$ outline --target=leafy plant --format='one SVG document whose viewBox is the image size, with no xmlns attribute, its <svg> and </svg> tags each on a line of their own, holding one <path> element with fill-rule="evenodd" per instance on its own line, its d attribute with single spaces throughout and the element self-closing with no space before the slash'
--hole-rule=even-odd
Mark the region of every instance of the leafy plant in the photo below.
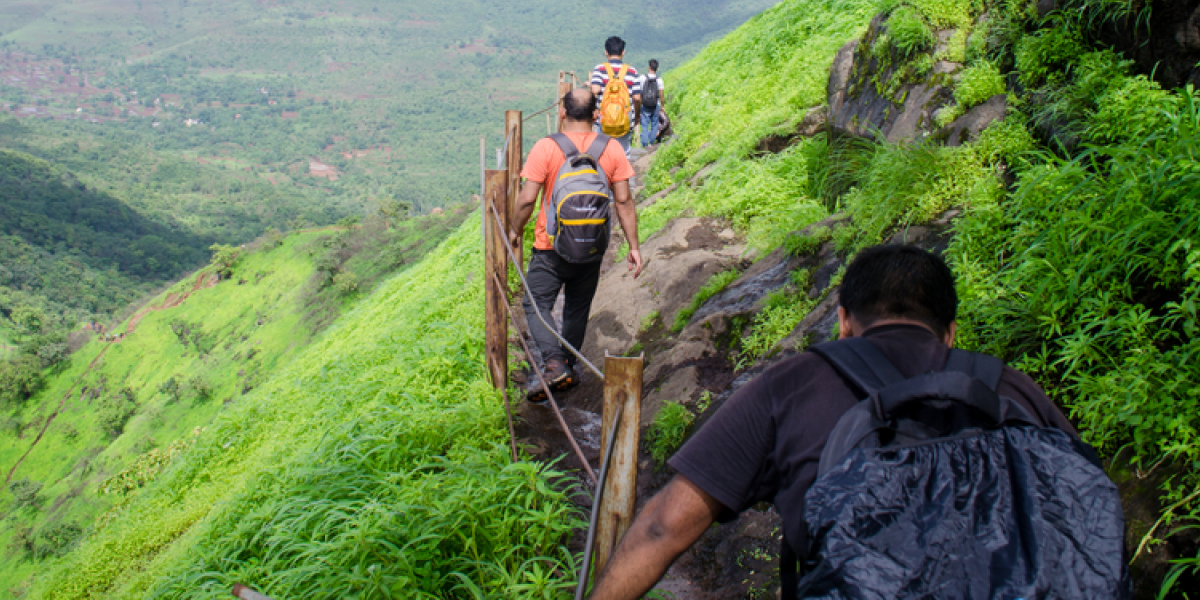
<svg viewBox="0 0 1200 600">
<path fill-rule="evenodd" d="M 646 433 L 649 453 L 657 465 L 665 465 L 667 459 L 676 452 L 682 444 L 695 417 L 686 406 L 676 402 L 669 401 L 664 403 Z"/>
<path fill-rule="evenodd" d="M 963 70 L 954 89 L 955 100 L 962 109 L 969 109 L 996 95 L 1005 93 L 1005 81 L 998 68 L 990 62 L 982 61 Z"/>
<path fill-rule="evenodd" d="M 909 58 L 914 56 L 933 47 L 936 40 L 934 36 L 918 11 L 910 6 L 903 6 L 894 11 L 887 21 L 887 33 L 889 37 L 891 46 L 897 49 L 902 57 Z"/>
</svg>

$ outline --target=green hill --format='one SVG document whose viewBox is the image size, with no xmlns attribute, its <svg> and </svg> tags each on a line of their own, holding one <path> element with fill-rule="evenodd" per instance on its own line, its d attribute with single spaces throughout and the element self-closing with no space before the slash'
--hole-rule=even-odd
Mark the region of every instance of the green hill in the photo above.
<svg viewBox="0 0 1200 600">
<path fill-rule="evenodd" d="M 642 213 L 645 237 L 681 214 L 728 219 L 760 257 L 779 247 L 803 256 L 831 246 L 840 258 L 956 210 L 946 253 L 959 278 L 963 305 L 960 345 L 995 353 L 1034 376 L 1067 411 L 1125 487 L 1134 563 L 1142 594 L 1166 593 L 1200 562 L 1186 549 L 1197 505 L 1197 304 L 1200 288 L 1199 160 L 1200 99 L 1192 88 L 1165 88 L 1103 41 L 1105 27 L 1153 21 L 1123 4 L 1065 3 L 1041 16 L 1033 2 L 784 0 L 710 46 L 669 75 L 678 136 L 659 151 L 647 180 L 662 197 Z M 238 581 L 276 597 L 564 597 L 572 586 L 577 560 L 564 548 L 580 517 L 563 496 L 571 481 L 541 463 L 508 463 L 501 399 L 487 382 L 482 359 L 482 289 L 479 215 L 475 213 L 422 259 L 393 277 L 377 249 L 346 258 L 342 248 L 400 248 L 401 241 L 361 243 L 319 232 L 287 237 L 272 251 L 244 256 L 226 280 L 207 290 L 188 279 L 161 302 L 192 289 L 185 317 L 150 311 L 119 344 L 88 346 L 13 417 L 0 457 L 18 457 L 39 422 L 47 433 L 10 483 L 0 534 L 9 551 L 0 584 L 20 597 L 221 597 Z M 798 133 L 811 110 L 825 104 L 831 64 L 845 42 L 865 34 L 875 15 L 901 33 L 866 40 L 862 56 L 890 67 L 864 83 L 884 97 L 933 77 L 936 61 L 956 62 L 941 125 L 1000 95 L 1008 105 L 1003 118 L 961 145 L 889 143 Z M 526 24 L 557 14 L 523 6 L 486 9 L 473 37 L 445 46 L 428 93 L 452 94 L 450 66 L 475 74 L 484 89 L 462 92 L 489 119 L 463 138 L 493 132 L 500 108 L 535 106 L 532 77 L 506 89 L 481 73 L 520 74 L 559 57 L 522 52 Z M 242 36 L 227 55 L 275 46 L 266 32 L 299 28 L 349 57 L 378 51 L 350 41 L 384 35 L 416 38 L 448 21 L 432 11 L 392 8 L 376 22 L 369 4 L 323 12 L 271 5 L 255 22 L 220 13 Z M 114 25 L 90 38 L 97 48 L 137 47 L 143 64 L 215 42 L 191 35 L 198 14 L 215 27 L 217 7 L 181 5 L 177 14 L 158 6 L 122 31 Z M 785 294 L 773 297 L 732 342 L 743 364 L 765 359 L 802 322 L 813 302 Z M 392 106 L 454 127 L 471 120 L 428 97 L 425 105 Z M 330 59 L 322 86 L 370 80 L 368 67 Z M 314 115 L 354 114 L 375 100 L 316 99 Z M 847 219 L 803 237 L 793 233 L 838 212 Z M 24 18 L 41 33 L 72 13 Z M 205 78 L 236 65 L 207 58 Z M 269 68 L 290 70 L 287 44 Z M 382 280 L 376 287 L 351 285 L 369 272 Z M 413 80 L 399 61 L 388 81 Z M 312 335 L 312 324 L 337 317 L 326 330 Z M 246 150 L 230 151 L 229 160 L 250 162 Z M 363 142 L 331 139 L 336 151 Z"/>
<path fill-rule="evenodd" d="M 0 536 L 7 557 L 0 575 L 6 589 L 20 589 L 25 578 L 70 549 L 80 535 L 119 512 L 122 505 L 169 464 L 172 457 L 194 444 L 202 429 L 238 405 L 309 346 L 323 328 L 375 286 L 379 279 L 417 260 L 461 224 L 465 209 L 445 215 L 416 218 L 391 227 L 377 221 L 355 228 L 269 236 L 245 249 L 227 248 L 235 257 L 230 268 L 217 264 L 184 279 L 135 312 L 121 327 L 98 337 L 69 358 L 60 371 L 48 377 L 39 393 L 19 404 L 3 406 L 0 415 L 0 459 L 11 495 L 5 501 Z"/>
</svg>

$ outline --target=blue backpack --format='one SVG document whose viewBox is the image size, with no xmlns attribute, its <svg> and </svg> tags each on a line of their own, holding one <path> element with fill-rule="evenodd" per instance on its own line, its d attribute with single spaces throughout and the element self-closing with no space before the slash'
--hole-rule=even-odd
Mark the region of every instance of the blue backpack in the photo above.
<svg viewBox="0 0 1200 600">
<path fill-rule="evenodd" d="M 862 393 L 863 400 L 842 416 L 830 434 L 819 461 L 817 479 L 805 495 L 803 512 L 808 540 L 785 542 L 781 575 L 784 597 L 876 599 L 929 598 L 947 599 L 1126 598 L 1133 596 L 1124 543 L 1124 521 L 1116 485 L 1106 476 L 1092 447 L 1060 429 L 1043 427 L 1013 400 L 996 394 L 1004 363 L 993 357 L 952 349 L 944 370 L 906 379 L 869 340 L 852 338 L 810 347 Z M 806 574 L 797 582 L 795 548 L 808 548 L 802 557 Z"/>
</svg>

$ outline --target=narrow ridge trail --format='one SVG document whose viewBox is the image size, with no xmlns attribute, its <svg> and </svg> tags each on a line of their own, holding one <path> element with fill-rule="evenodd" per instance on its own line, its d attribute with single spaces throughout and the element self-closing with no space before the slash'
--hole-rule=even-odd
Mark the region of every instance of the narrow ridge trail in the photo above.
<svg viewBox="0 0 1200 600">
<path fill-rule="evenodd" d="M 5 486 L 10 483 L 17 470 L 26 458 L 31 454 L 62 410 L 75 391 L 103 357 L 112 344 L 119 343 L 125 336 L 134 332 L 140 322 L 147 314 L 180 306 L 192 293 L 215 286 L 219 279 L 216 274 L 206 272 L 202 270 L 196 276 L 191 288 L 181 292 L 168 294 L 160 305 L 152 306 L 145 306 L 129 318 L 124 331 L 111 340 L 102 338 L 105 344 L 100 353 L 89 363 L 87 367 L 72 384 L 55 409 L 47 418 L 40 431 L 28 448 L 9 470 L 5 482 Z"/>
</svg>

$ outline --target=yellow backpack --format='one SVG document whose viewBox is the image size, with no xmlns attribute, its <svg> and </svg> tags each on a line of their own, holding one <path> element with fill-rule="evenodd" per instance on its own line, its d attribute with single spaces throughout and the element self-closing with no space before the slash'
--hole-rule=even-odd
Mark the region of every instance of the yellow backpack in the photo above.
<svg viewBox="0 0 1200 600">
<path fill-rule="evenodd" d="M 625 76 L 628 70 L 628 66 L 623 64 L 615 76 L 610 64 L 606 63 L 604 67 L 608 76 L 608 81 L 604 89 L 600 110 L 601 114 L 600 119 L 602 133 L 611 137 L 622 137 L 630 132 L 630 112 L 631 100 L 628 88 L 625 82 Z"/>
</svg>

